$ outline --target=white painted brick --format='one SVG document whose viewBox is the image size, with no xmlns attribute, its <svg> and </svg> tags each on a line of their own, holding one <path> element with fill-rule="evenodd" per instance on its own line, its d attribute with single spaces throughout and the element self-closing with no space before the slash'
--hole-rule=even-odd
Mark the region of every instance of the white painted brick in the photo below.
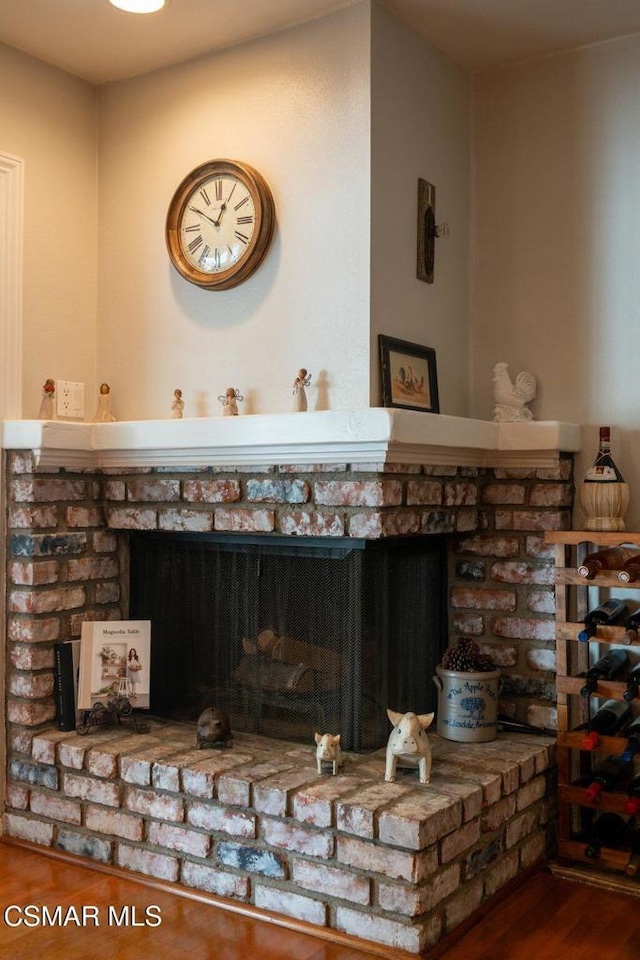
<svg viewBox="0 0 640 960">
<path fill-rule="evenodd" d="M 459 827 L 462 821 L 462 803 L 455 798 L 429 793 L 425 791 L 412 793 L 407 799 L 396 802 L 391 809 L 384 810 L 379 814 L 378 834 L 381 842 L 414 850 L 420 850 L 433 844 L 443 835 L 449 833 Z"/>
<path fill-rule="evenodd" d="M 257 834 L 256 822 L 257 818 L 252 814 L 247 812 L 231 810 L 221 805 L 202 802 L 194 802 L 187 810 L 187 820 L 192 825 L 213 832 L 218 832 L 234 837 L 255 838 Z"/>
<path fill-rule="evenodd" d="M 158 794 L 151 790 L 147 791 L 133 787 L 127 787 L 125 791 L 125 806 L 132 812 L 162 820 L 181 823 L 184 819 L 184 803 L 181 799 Z"/>
<path fill-rule="evenodd" d="M 204 858 L 208 856 L 211 846 L 211 839 L 206 834 L 164 823 L 154 822 L 149 823 L 148 832 L 148 839 L 151 844 L 164 847 L 193 856 Z"/>
<path fill-rule="evenodd" d="M 365 938 L 398 949 L 406 950 L 412 953 L 419 953 L 421 949 L 420 927 L 373 915 L 369 912 L 362 912 L 339 906 L 337 909 L 335 925 L 337 929 L 352 935 Z"/>
<path fill-rule="evenodd" d="M 54 794 L 32 791 L 30 801 L 30 809 L 33 814 L 40 815 L 50 819 L 77 825 L 81 823 L 82 808 L 79 802 L 62 798 Z"/>
<path fill-rule="evenodd" d="M 5 813 L 4 818 L 5 831 L 8 835 L 18 839 L 26 840 L 44 846 L 51 846 L 53 842 L 54 825 L 49 823 L 45 823 L 41 821 L 17 814 Z"/>
<path fill-rule="evenodd" d="M 373 873 L 378 873 L 384 876 L 416 882 L 420 882 L 436 870 L 438 863 L 437 848 L 434 846 L 418 853 L 389 848 L 369 841 L 344 836 L 338 838 L 337 853 L 337 862 Z"/>
<path fill-rule="evenodd" d="M 325 926 L 327 908 L 324 903 L 280 888 L 268 887 L 258 882 L 255 886 L 254 898 L 256 907 L 282 914 L 319 926 Z"/>
<path fill-rule="evenodd" d="M 483 889 L 483 882 L 481 878 L 461 887 L 448 901 L 445 908 L 446 928 L 448 932 L 473 914 L 482 903 Z"/>
<path fill-rule="evenodd" d="M 170 882 L 177 881 L 179 874 L 179 862 L 177 858 L 130 846 L 120 843 L 117 849 L 117 865 L 124 868 Z"/>
<path fill-rule="evenodd" d="M 519 868 L 519 852 L 514 850 L 504 856 L 494 865 L 486 871 L 483 877 L 484 883 L 484 894 L 486 898 L 493 896 L 497 891 L 517 875 Z"/>
<path fill-rule="evenodd" d="M 220 869 L 185 860 L 182 865 L 181 881 L 184 885 L 221 896 L 235 899 L 248 900 L 250 891 L 250 884 L 248 878 L 222 872 Z"/>
<path fill-rule="evenodd" d="M 78 775 L 65 773 L 63 777 L 63 792 L 69 797 L 74 797 L 94 803 L 115 807 L 120 806 L 120 789 L 118 783 L 106 782 L 91 778 Z"/>
<path fill-rule="evenodd" d="M 540 775 L 518 791 L 517 798 L 517 808 L 518 812 L 522 811 L 528 806 L 534 803 L 545 795 L 546 789 L 546 776 Z"/>
<path fill-rule="evenodd" d="M 426 881 L 419 886 L 383 880 L 378 882 L 378 903 L 381 908 L 388 911 L 408 916 L 417 916 L 432 911 L 445 899 L 457 890 L 460 884 L 460 864 L 456 863 L 439 870 Z"/>
<path fill-rule="evenodd" d="M 480 820 L 476 819 L 463 827 L 451 833 L 443 838 L 440 845 L 441 853 L 441 861 L 443 864 L 455 859 L 458 855 L 472 847 L 480 839 Z"/>
<path fill-rule="evenodd" d="M 118 837 L 132 841 L 141 841 L 143 837 L 143 818 L 118 810 L 107 809 L 90 805 L 87 809 L 85 827 L 95 833 Z"/>
<path fill-rule="evenodd" d="M 371 895 L 371 884 L 369 879 L 360 875 L 335 867 L 303 860 L 294 860 L 292 867 L 292 878 L 298 886 L 323 894 L 361 904 L 366 905 L 370 903 Z"/>
</svg>

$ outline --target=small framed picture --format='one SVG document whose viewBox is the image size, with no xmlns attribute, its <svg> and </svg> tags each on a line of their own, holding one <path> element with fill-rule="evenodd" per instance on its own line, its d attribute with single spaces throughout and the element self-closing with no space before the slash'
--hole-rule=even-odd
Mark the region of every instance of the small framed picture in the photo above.
<svg viewBox="0 0 640 960">
<path fill-rule="evenodd" d="M 439 404 L 435 349 L 393 338 L 380 334 L 379 339 L 380 359 L 383 407 L 397 407 L 434 413 L 439 413 Z"/>
</svg>

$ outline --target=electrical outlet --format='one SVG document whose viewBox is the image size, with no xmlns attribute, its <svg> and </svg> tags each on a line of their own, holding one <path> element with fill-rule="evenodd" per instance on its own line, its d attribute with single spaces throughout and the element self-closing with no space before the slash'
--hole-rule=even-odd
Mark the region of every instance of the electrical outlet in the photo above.
<svg viewBox="0 0 640 960">
<path fill-rule="evenodd" d="M 56 380 L 56 413 L 58 418 L 83 419 L 85 414 L 85 384 L 76 382 Z"/>
</svg>

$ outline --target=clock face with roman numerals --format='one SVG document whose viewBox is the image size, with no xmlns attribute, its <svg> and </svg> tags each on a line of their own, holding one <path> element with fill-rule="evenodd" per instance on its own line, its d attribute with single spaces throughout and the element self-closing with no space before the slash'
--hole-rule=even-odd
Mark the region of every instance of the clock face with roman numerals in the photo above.
<svg viewBox="0 0 640 960">
<path fill-rule="evenodd" d="M 273 233 L 274 217 L 273 201 L 269 188 L 260 174 L 248 165 L 228 160 L 214 160 L 202 165 L 188 175 L 179 186 L 171 202 L 167 216 L 166 235 L 169 254 L 174 265 L 184 278 L 200 286 L 214 290 L 228 289 L 246 280 L 255 270 L 265 256 Z"/>
</svg>

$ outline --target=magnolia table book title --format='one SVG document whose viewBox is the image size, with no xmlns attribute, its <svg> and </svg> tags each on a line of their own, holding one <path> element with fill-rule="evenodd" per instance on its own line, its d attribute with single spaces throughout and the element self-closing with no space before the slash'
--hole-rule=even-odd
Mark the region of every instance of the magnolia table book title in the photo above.
<svg viewBox="0 0 640 960">
<path fill-rule="evenodd" d="M 104 622 L 86 622 L 82 624 L 80 658 L 80 670 L 78 696 L 78 709 L 89 710 L 98 702 L 106 704 L 118 697 L 127 697 L 133 708 L 150 709 L 150 660 L 151 650 L 150 621 L 138 621 Z"/>
</svg>

